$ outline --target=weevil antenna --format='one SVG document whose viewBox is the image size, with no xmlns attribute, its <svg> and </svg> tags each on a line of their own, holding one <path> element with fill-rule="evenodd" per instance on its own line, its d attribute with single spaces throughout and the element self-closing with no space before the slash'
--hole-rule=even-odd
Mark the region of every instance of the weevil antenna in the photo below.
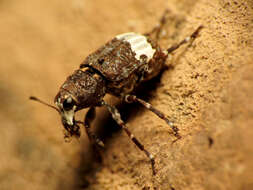
<svg viewBox="0 0 253 190">
<path fill-rule="evenodd" d="M 54 109 L 59 113 L 60 113 L 59 109 L 58 108 L 47 103 L 34 96 L 30 96 L 29 99 L 35 101 L 36 101 L 40 103 L 45 105 Z"/>
</svg>

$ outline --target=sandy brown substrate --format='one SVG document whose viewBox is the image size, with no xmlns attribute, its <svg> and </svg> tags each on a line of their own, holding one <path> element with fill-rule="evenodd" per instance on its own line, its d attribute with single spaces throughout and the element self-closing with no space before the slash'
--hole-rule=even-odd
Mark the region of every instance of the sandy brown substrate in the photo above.
<svg viewBox="0 0 253 190">
<path fill-rule="evenodd" d="M 0 117 L 1 121 L 0 136 L 0 189 L 87 189 L 91 190 L 112 189 L 174 190 L 187 189 L 238 189 L 249 190 L 253 188 L 253 112 L 253 1 L 200 0 L 166 1 L 158 0 L 149 2 L 142 0 L 117 1 L 93 0 L 57 1 L 58 0 L 36 2 L 31 0 L 21 1 L 4 1 L 0 2 L 1 51 L 0 62 L 0 96 L 1 100 Z M 160 44 L 165 48 L 185 37 L 201 24 L 205 26 L 200 35 L 190 47 L 184 46 L 173 54 L 172 59 L 168 61 L 169 69 L 164 72 L 160 78 L 150 83 L 145 91 L 144 98 L 172 118 L 179 128 L 182 139 L 172 144 L 174 137 L 164 122 L 148 111 L 137 105 L 128 106 L 122 105 L 121 109 L 130 129 L 155 156 L 158 174 L 152 177 L 149 161 L 116 126 L 104 109 L 99 110 L 97 119 L 94 123 L 95 130 L 99 131 L 106 144 L 102 164 L 96 163 L 85 133 L 79 141 L 74 140 L 70 143 L 63 142 L 59 117 L 55 111 L 28 101 L 29 94 L 37 95 L 52 102 L 59 86 L 88 54 L 117 34 L 130 31 L 143 33 L 149 31 L 157 22 L 166 7 L 170 11 Z M 111 97 L 107 97 L 108 101 L 115 102 Z"/>
</svg>

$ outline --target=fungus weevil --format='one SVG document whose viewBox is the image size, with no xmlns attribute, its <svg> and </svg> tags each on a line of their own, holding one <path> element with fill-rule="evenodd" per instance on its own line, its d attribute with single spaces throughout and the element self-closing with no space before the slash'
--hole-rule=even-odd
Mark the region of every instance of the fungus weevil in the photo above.
<svg viewBox="0 0 253 190">
<path fill-rule="evenodd" d="M 202 26 L 199 26 L 191 35 L 180 42 L 172 46 L 166 50 L 162 50 L 157 43 L 160 31 L 166 20 L 164 15 L 160 21 L 160 24 L 149 33 L 143 35 L 135 33 L 125 33 L 117 36 L 93 53 L 88 56 L 76 71 L 65 80 L 54 100 L 57 107 L 48 104 L 33 96 L 29 98 L 55 109 L 61 116 L 61 120 L 66 132 L 64 137 L 80 136 L 80 131 L 79 123 L 84 126 L 91 143 L 98 145 L 103 146 L 103 142 L 94 135 L 90 129 L 90 124 L 95 116 L 95 107 L 100 106 L 105 106 L 111 114 L 113 118 L 123 129 L 140 150 L 143 151 L 150 160 L 152 168 L 153 174 L 155 174 L 155 163 L 153 155 L 147 151 L 137 138 L 132 134 L 122 120 L 119 112 L 114 106 L 110 105 L 103 100 L 106 93 L 110 94 L 120 98 L 127 103 L 138 102 L 162 119 L 171 127 L 176 137 L 181 138 L 178 133 L 178 129 L 163 113 L 156 109 L 150 104 L 132 94 L 139 84 L 152 78 L 158 75 L 164 67 L 167 58 L 169 54 L 191 40 L 196 38 Z M 85 108 L 89 108 L 87 113 L 83 122 L 75 120 L 75 112 Z M 151 40 L 151 34 L 156 33 L 156 40 Z"/>
</svg>

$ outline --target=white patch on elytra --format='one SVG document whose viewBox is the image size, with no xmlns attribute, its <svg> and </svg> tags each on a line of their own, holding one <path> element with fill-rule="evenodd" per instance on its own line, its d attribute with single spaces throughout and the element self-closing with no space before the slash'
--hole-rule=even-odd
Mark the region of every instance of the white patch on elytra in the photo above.
<svg viewBox="0 0 253 190">
<path fill-rule="evenodd" d="M 149 61 L 153 56 L 156 50 L 152 48 L 151 44 L 148 42 L 146 37 L 142 35 L 134 33 L 126 33 L 115 36 L 119 40 L 121 40 L 126 41 L 130 43 L 132 51 L 136 53 L 135 58 L 138 60 L 140 60 L 140 56 L 142 55 L 146 55 L 147 57 L 147 61 Z"/>
</svg>

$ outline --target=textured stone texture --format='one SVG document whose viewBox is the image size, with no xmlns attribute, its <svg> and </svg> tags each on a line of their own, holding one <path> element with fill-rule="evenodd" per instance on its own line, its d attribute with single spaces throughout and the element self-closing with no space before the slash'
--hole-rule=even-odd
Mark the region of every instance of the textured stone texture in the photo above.
<svg viewBox="0 0 253 190">
<path fill-rule="evenodd" d="M 117 190 L 137 189 L 147 190 L 224 189 L 249 190 L 253 189 L 253 109 L 253 4 L 251 0 L 212 0 L 155 1 L 135 0 L 121 1 L 113 0 L 35 1 L 30 0 L 18 1 L 2 0 L 0 4 L 0 50 L 0 96 L 1 100 L 0 115 L 1 122 L 0 133 L 0 189 L 8 190 L 13 189 L 80 189 L 99 190 L 104 189 Z M 33 102 L 28 101 L 29 95 L 36 95 L 51 102 L 65 78 L 77 68 L 85 56 L 119 33 L 132 31 L 143 33 L 148 31 L 157 23 L 165 8 L 169 9 L 168 21 L 160 41 L 161 46 L 165 48 L 185 37 L 201 24 L 205 26 L 200 35 L 190 47 L 184 46 L 174 53 L 172 59 L 168 61 L 169 68 L 160 77 L 147 85 L 143 97 L 172 118 L 180 129 L 182 139 L 173 143 L 174 138 L 164 122 L 148 111 L 137 105 L 121 105 L 120 109 L 130 129 L 155 156 L 158 174 L 152 177 L 150 164 L 144 154 L 136 148 L 124 133 L 120 131 L 104 109 L 98 110 L 97 119 L 94 123 L 94 128 L 105 141 L 106 147 L 103 151 L 103 163 L 96 163 L 87 138 L 84 133 L 79 141 L 74 140 L 70 143 L 64 143 L 59 117 L 56 112 Z M 118 103 L 111 97 L 107 97 L 107 101 Z M 79 114 L 80 119 L 85 111 Z"/>
</svg>

